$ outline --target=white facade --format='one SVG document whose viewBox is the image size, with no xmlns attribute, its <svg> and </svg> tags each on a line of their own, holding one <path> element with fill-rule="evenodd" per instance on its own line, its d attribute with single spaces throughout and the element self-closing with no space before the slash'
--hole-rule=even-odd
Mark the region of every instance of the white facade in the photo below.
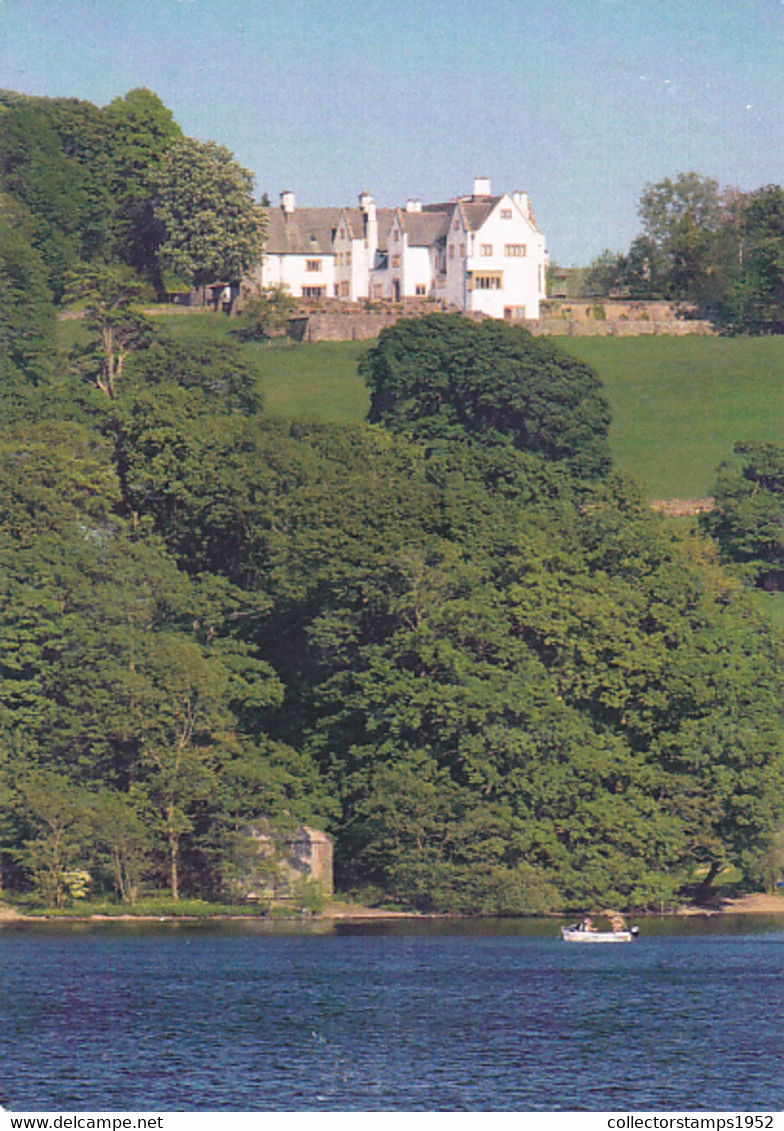
<svg viewBox="0 0 784 1131">
<path fill-rule="evenodd" d="M 360 194 L 358 209 L 295 209 L 292 193 L 281 194 L 281 211 L 270 211 L 267 248 L 259 276 L 262 287 L 283 283 L 294 296 L 308 299 L 326 297 L 355 302 L 363 299 L 401 301 L 407 298 L 430 298 L 463 311 L 476 311 L 507 320 L 539 318 L 539 302 L 545 298 L 546 245 L 531 210 L 527 194 L 521 192 L 492 196 L 487 178 L 475 178 L 473 194 L 445 203 L 422 206 L 418 201 L 409 201 L 404 209 L 378 209 L 368 192 Z"/>
<path fill-rule="evenodd" d="M 250 283 L 265 288 L 282 285 L 294 296 L 312 300 L 334 297 L 335 275 L 334 232 L 340 210 L 336 208 L 297 209 L 293 192 L 286 191 L 280 194 L 280 208 L 267 211 L 268 229 L 263 262 L 250 279 Z"/>
<path fill-rule="evenodd" d="M 263 289 L 282 284 L 292 295 L 313 299 L 332 296 L 334 292 L 335 276 L 335 262 L 333 253 L 323 254 L 314 252 L 309 255 L 284 254 L 272 255 L 265 255 L 260 282 Z"/>
</svg>

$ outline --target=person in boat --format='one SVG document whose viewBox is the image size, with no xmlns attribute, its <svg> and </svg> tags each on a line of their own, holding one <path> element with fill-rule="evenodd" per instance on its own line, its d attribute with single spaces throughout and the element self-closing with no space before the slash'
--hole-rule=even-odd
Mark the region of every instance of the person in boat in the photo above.
<svg viewBox="0 0 784 1131">
<path fill-rule="evenodd" d="M 627 929 L 626 923 L 622 915 L 615 913 L 611 917 L 611 928 L 614 933 L 618 933 L 625 932 Z"/>
<path fill-rule="evenodd" d="M 579 929 L 580 931 L 589 932 L 595 932 L 595 928 L 593 924 L 592 918 L 586 915 L 580 924 Z"/>
</svg>

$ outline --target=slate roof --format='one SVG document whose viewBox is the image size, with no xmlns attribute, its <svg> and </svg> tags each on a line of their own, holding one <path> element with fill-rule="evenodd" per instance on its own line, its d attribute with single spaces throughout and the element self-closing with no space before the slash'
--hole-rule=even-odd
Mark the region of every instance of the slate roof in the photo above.
<svg viewBox="0 0 784 1131">
<path fill-rule="evenodd" d="M 404 208 L 397 211 L 402 230 L 406 233 L 409 246 L 431 246 L 446 235 L 449 225 L 451 212 L 430 210 L 419 212 L 407 212 Z"/>
<path fill-rule="evenodd" d="M 501 199 L 500 196 L 477 199 L 471 198 L 459 198 L 457 202 L 466 231 L 477 231 Z"/>
<path fill-rule="evenodd" d="M 378 233 L 378 250 L 388 250 L 388 238 L 395 214 L 395 209 L 380 208 L 376 210 Z M 364 239 L 364 214 L 360 208 L 345 208 L 341 210 L 346 220 L 348 231 L 352 239 Z"/>
<path fill-rule="evenodd" d="M 333 236 L 341 212 L 341 208 L 313 207 L 295 208 L 293 213 L 287 216 L 279 207 L 266 210 L 268 222 L 265 254 L 331 254 Z"/>
</svg>

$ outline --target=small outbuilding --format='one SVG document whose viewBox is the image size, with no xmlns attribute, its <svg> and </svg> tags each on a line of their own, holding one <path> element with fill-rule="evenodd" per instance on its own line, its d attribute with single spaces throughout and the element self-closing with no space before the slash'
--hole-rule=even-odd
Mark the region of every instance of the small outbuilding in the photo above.
<svg viewBox="0 0 784 1131">
<path fill-rule="evenodd" d="M 328 835 L 307 825 L 300 825 L 293 828 L 277 826 L 265 819 L 246 828 L 241 835 L 242 849 L 240 874 L 235 874 L 233 885 L 236 894 L 248 900 L 261 899 L 287 900 L 297 896 L 297 887 L 307 883 L 315 884 L 326 899 L 333 895 L 333 841 Z"/>
</svg>

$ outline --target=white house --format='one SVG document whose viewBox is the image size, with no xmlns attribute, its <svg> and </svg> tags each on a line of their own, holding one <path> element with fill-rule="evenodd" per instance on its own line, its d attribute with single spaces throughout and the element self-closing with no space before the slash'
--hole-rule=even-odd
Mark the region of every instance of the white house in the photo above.
<svg viewBox="0 0 784 1131">
<path fill-rule="evenodd" d="M 545 298 L 546 245 L 524 192 L 493 196 L 488 178 L 475 178 L 472 194 L 449 202 L 426 205 L 410 199 L 404 208 L 378 209 L 369 192 L 360 193 L 358 208 L 296 208 L 293 193 L 282 193 L 280 209 L 269 209 L 265 258 L 255 279 L 264 287 L 283 283 L 296 298 L 338 298 L 346 301 L 430 298 L 462 311 L 476 311 L 508 320 L 538 318 L 540 301 Z"/>
<path fill-rule="evenodd" d="M 359 196 L 359 209 L 341 208 L 333 243 L 335 262 L 335 282 L 334 297 L 350 301 L 372 298 L 371 276 L 386 252 L 389 233 L 394 214 L 392 209 L 377 209 L 370 193 L 364 192 Z"/>
<path fill-rule="evenodd" d="M 457 199 L 452 209 L 446 241 L 446 282 L 443 294 L 447 302 L 465 311 L 481 311 L 495 318 L 518 319 L 539 317 L 539 302 L 546 297 L 545 280 L 547 257 L 545 238 L 538 228 L 525 192 L 492 196 L 487 178 L 475 178 L 473 195 Z"/>
<path fill-rule="evenodd" d="M 296 208 L 294 193 L 287 191 L 280 193 L 280 208 L 267 211 L 267 233 L 263 262 L 250 279 L 265 288 L 278 285 L 284 285 L 293 296 L 309 299 L 333 297 L 335 290 L 335 270 L 334 235 L 341 210 L 337 208 Z"/>
</svg>

